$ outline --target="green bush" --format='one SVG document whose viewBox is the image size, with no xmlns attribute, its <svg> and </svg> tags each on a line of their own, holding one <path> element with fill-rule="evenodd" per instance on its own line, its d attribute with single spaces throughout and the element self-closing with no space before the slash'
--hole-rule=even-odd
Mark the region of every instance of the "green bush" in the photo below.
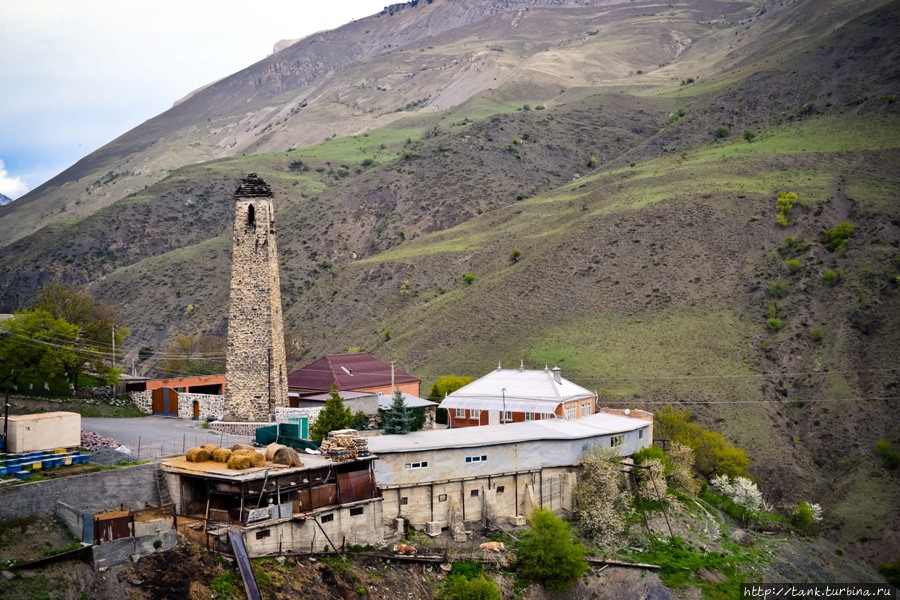
<svg viewBox="0 0 900 600">
<path fill-rule="evenodd" d="M 782 322 L 779 318 L 775 317 L 770 317 L 767 321 L 767 325 L 771 331 L 775 332 L 779 331 L 782 327 Z"/>
<path fill-rule="evenodd" d="M 745 130 L 743 134 L 743 139 L 745 139 L 748 143 L 752 143 L 752 142 L 756 137 L 757 134 L 750 130 Z"/>
<path fill-rule="evenodd" d="M 636 464 L 642 464 L 647 461 L 653 459 L 657 459 L 665 465 L 668 465 L 668 457 L 661 447 L 653 445 L 643 448 L 634 454 L 633 457 Z"/>
<path fill-rule="evenodd" d="M 537 509 L 530 520 L 530 528 L 521 535 L 517 548 L 518 564 L 517 571 L 523 576 L 542 585 L 552 592 L 561 592 L 570 588 L 588 569 L 585 558 L 585 549 L 572 539 L 569 524 L 555 516 L 552 512 L 544 509 Z"/>
<path fill-rule="evenodd" d="M 725 126 L 720 126 L 715 130 L 714 134 L 716 138 L 721 139 L 727 138 L 731 134 L 731 130 Z"/>
<path fill-rule="evenodd" d="M 814 343 L 819 344 L 823 339 L 823 331 L 822 327 L 817 327 L 810 328 L 810 337 Z"/>
<path fill-rule="evenodd" d="M 799 272 L 804 268 L 801 261 L 797 259 L 789 259 L 783 262 L 786 266 L 790 272 L 790 273 L 795 274 Z"/>
<path fill-rule="evenodd" d="M 879 571 L 892 586 L 896 587 L 900 587 L 900 556 L 890 563 L 881 563 L 878 568 Z"/>
<path fill-rule="evenodd" d="M 438 600 L 501 600 L 502 596 L 499 588 L 495 582 L 483 575 L 470 580 L 464 576 L 458 575 L 455 576 L 451 575 L 444 583 L 442 588 L 437 595 Z"/>
<path fill-rule="evenodd" d="M 847 244 L 852 236 L 854 230 L 854 226 L 850 222 L 842 221 L 833 228 L 822 230 L 821 237 L 823 242 L 828 250 L 833 252 L 836 251 L 842 254 L 846 251 Z"/>
<path fill-rule="evenodd" d="M 768 291 L 771 296 L 775 298 L 782 298 L 787 295 L 789 288 L 789 283 L 782 279 L 776 279 L 769 283 Z"/>
<path fill-rule="evenodd" d="M 694 465 L 698 472 L 708 478 L 715 474 L 721 474 L 733 477 L 746 476 L 750 463 L 749 455 L 743 450 L 728 443 L 725 437 L 721 434 L 707 430 L 693 421 L 690 411 L 677 409 L 671 406 L 664 406 L 654 414 L 655 434 L 659 439 L 669 439 L 691 448 L 694 452 Z"/>
<path fill-rule="evenodd" d="M 776 223 L 784 227 L 788 226 L 790 223 L 789 218 L 794 205 L 798 199 L 798 194 L 794 192 L 780 192 L 776 200 Z"/>
<path fill-rule="evenodd" d="M 882 456 L 884 466 L 889 469 L 895 469 L 900 463 L 900 453 L 891 447 L 889 440 L 881 439 L 875 443 L 876 452 Z"/>
<path fill-rule="evenodd" d="M 463 281 L 467 284 L 471 285 L 474 281 L 475 279 L 475 275 L 470 273 L 466 273 L 461 276 L 461 277 Z"/>
<path fill-rule="evenodd" d="M 837 271 L 831 270 L 826 270 L 823 277 L 823 281 L 825 285 L 830 286 L 835 286 L 840 280 L 840 275 Z"/>
</svg>

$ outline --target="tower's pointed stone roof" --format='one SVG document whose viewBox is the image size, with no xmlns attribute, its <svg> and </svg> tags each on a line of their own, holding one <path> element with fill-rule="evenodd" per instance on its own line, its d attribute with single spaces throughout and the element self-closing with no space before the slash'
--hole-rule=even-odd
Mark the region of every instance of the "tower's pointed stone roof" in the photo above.
<svg viewBox="0 0 900 600">
<path fill-rule="evenodd" d="M 270 187 L 256 174 L 252 173 L 243 179 L 239 187 L 235 193 L 235 197 L 263 197 L 272 198 L 273 194 Z"/>
</svg>

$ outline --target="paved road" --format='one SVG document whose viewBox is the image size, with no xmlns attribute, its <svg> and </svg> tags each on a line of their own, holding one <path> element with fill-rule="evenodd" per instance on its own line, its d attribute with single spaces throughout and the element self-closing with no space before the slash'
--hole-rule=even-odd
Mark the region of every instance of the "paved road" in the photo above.
<svg viewBox="0 0 900 600">
<path fill-rule="evenodd" d="M 250 443 L 252 438 L 244 436 L 221 435 L 201 428 L 199 422 L 155 416 L 134 418 L 82 418 L 82 429 L 112 438 L 131 449 L 133 454 L 143 458 L 149 458 L 184 453 L 187 449 L 206 443 L 214 443 L 228 447 L 235 443 Z"/>
</svg>

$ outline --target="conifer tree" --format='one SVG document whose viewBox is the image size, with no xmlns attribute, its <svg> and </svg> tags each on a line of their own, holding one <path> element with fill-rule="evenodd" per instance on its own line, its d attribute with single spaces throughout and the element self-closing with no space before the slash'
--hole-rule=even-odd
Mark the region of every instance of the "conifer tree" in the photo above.
<svg viewBox="0 0 900 600">
<path fill-rule="evenodd" d="M 410 419 L 409 408 L 405 403 L 402 393 L 398 389 L 393 395 L 391 408 L 387 410 L 383 416 L 383 427 L 385 434 L 405 434 L 410 432 Z"/>
<path fill-rule="evenodd" d="M 322 440 L 332 431 L 347 428 L 353 421 L 353 415 L 351 410 L 344 405 L 337 386 L 333 385 L 330 392 L 330 397 L 326 402 L 322 410 L 317 417 L 310 433 L 312 440 Z"/>
</svg>

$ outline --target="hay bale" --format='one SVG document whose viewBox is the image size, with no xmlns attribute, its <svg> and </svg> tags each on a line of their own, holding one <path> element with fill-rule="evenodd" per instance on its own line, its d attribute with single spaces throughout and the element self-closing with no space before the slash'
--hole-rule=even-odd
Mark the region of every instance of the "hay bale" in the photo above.
<svg viewBox="0 0 900 600">
<path fill-rule="evenodd" d="M 272 461 L 273 463 L 295 467 L 304 466 L 296 450 L 292 448 L 283 446 L 275 451 Z"/>
<path fill-rule="evenodd" d="M 212 443 L 201 444 L 200 448 L 207 450 L 211 455 L 215 450 L 219 449 L 219 445 Z"/>
<path fill-rule="evenodd" d="M 235 443 L 231 448 L 232 451 L 243 450 L 247 450 L 256 451 L 255 447 L 251 445 L 247 444 L 239 443 Z"/>
<path fill-rule="evenodd" d="M 186 460 L 189 462 L 205 462 L 210 460 L 211 456 L 210 452 L 205 449 L 201 447 L 195 447 L 190 449 L 189 449 L 186 455 Z"/>
<path fill-rule="evenodd" d="M 231 453 L 233 458 L 235 455 L 244 456 L 248 458 L 252 467 L 260 467 L 265 466 L 266 460 L 264 455 L 254 449 L 252 450 L 245 450 L 238 450 Z"/>
<path fill-rule="evenodd" d="M 232 454 L 232 451 L 224 448 L 217 448 L 213 453 L 212 460 L 219 463 L 227 463 L 230 458 Z"/>
<path fill-rule="evenodd" d="M 272 462 L 275 454 L 279 449 L 286 448 L 284 445 L 276 443 L 272 443 L 267 446 L 265 453 L 267 463 L 268 462 Z"/>
<path fill-rule="evenodd" d="M 251 458 L 249 454 L 235 453 L 233 452 L 227 462 L 227 469 L 240 470 L 250 468 L 251 464 Z"/>
</svg>

